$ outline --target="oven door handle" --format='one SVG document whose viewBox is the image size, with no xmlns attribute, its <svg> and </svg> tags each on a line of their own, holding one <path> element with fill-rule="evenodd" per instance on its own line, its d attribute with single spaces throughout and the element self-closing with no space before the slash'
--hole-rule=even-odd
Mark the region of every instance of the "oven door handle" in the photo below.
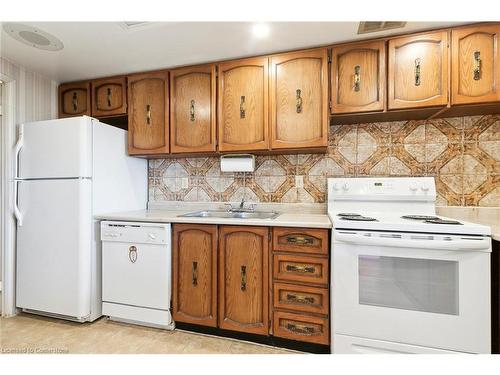
<svg viewBox="0 0 500 375">
<path fill-rule="evenodd" d="M 340 242 L 359 245 L 372 246 L 382 246 L 408 248 L 426 249 L 433 250 L 446 250 L 467 251 L 472 250 L 476 251 L 481 250 L 491 252 L 491 239 L 488 237 L 483 237 L 471 239 L 435 240 L 423 240 L 415 239 L 393 238 L 369 237 L 356 233 L 344 233 L 334 232 L 334 242 Z"/>
</svg>

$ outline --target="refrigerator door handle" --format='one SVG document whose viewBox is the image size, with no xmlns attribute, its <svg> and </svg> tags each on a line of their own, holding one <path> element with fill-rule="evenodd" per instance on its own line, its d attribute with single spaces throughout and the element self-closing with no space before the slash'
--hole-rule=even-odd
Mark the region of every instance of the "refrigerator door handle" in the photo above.
<svg viewBox="0 0 500 375">
<path fill-rule="evenodd" d="M 14 190 L 14 215 L 17 221 L 19 227 L 21 227 L 23 223 L 23 217 L 20 210 L 18 206 L 18 186 L 20 181 L 17 180 L 13 182 L 15 183 Z"/>
<path fill-rule="evenodd" d="M 18 137 L 14 150 L 14 174 L 16 179 L 19 178 L 19 154 L 24 144 L 23 129 L 23 124 L 19 124 L 18 131 Z"/>
</svg>

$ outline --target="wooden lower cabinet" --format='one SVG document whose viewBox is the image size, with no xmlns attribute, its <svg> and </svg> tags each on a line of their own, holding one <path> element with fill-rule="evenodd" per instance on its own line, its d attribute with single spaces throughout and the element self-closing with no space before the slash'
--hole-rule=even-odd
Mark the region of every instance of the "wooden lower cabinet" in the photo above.
<svg viewBox="0 0 500 375">
<path fill-rule="evenodd" d="M 190 224 L 173 224 L 173 292 L 172 311 L 175 322 L 193 324 L 212 327 L 249 334 L 277 337 L 302 342 L 325 345 L 329 344 L 329 323 L 330 297 L 328 285 L 328 245 L 329 231 L 324 229 L 278 228 L 247 226 Z M 300 267 L 289 271 L 290 275 L 283 276 L 270 261 L 283 260 L 287 264 Z M 279 240 L 289 235 L 293 246 L 287 247 L 289 242 Z M 306 238 L 301 252 L 297 239 Z M 314 268 L 314 272 L 309 272 L 310 265 Z M 312 248 L 316 249 L 314 254 L 310 254 Z"/>
<path fill-rule="evenodd" d="M 265 335 L 269 334 L 269 276 L 268 272 L 269 262 L 269 229 L 265 227 L 233 226 L 221 226 L 219 230 L 219 327 L 230 330 Z"/>
<path fill-rule="evenodd" d="M 173 306 L 172 310 L 174 321 L 190 323 L 214 327 L 217 325 L 217 225 L 175 224 L 173 228 Z"/>
</svg>

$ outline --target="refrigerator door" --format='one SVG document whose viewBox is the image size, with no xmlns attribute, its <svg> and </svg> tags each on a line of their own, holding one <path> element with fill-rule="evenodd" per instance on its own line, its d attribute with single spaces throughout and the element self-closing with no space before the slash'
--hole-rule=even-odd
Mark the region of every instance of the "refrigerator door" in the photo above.
<svg viewBox="0 0 500 375">
<path fill-rule="evenodd" d="M 17 150 L 19 148 L 17 179 L 65 178 L 74 177 L 92 177 L 92 121 L 90 117 L 83 116 L 73 118 L 34 122 L 20 125 Z"/>
<path fill-rule="evenodd" d="M 18 206 L 24 221 L 17 229 L 17 297 L 16 306 L 22 308 L 84 320 L 90 313 L 91 260 L 92 250 L 91 183 L 90 179 L 63 179 L 59 180 L 40 180 L 18 181 Z"/>
</svg>

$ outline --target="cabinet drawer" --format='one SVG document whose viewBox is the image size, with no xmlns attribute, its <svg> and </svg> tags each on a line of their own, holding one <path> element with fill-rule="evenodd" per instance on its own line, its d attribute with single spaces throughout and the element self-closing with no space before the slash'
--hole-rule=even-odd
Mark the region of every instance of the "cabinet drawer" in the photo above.
<svg viewBox="0 0 500 375">
<path fill-rule="evenodd" d="M 274 308 L 278 308 L 292 310 L 300 312 L 307 312 L 328 315 L 329 307 L 329 298 L 328 289 L 281 283 L 274 283 L 273 293 L 274 303 L 273 302 Z"/>
<path fill-rule="evenodd" d="M 310 316 L 291 313 L 279 312 L 274 312 L 273 323 L 273 332 L 274 336 L 289 339 L 327 345 L 329 344 L 329 323 L 327 318 L 314 317 Z"/>
<path fill-rule="evenodd" d="M 328 258 L 316 258 L 305 256 L 299 256 L 284 254 L 278 254 L 273 256 L 273 275 L 275 279 L 279 280 L 299 282 L 310 283 L 324 285 L 328 285 Z"/>
<path fill-rule="evenodd" d="M 329 249 L 328 246 L 328 230 L 322 229 L 287 228 L 273 228 L 273 250 L 280 251 L 319 254 L 328 254 Z"/>
</svg>

